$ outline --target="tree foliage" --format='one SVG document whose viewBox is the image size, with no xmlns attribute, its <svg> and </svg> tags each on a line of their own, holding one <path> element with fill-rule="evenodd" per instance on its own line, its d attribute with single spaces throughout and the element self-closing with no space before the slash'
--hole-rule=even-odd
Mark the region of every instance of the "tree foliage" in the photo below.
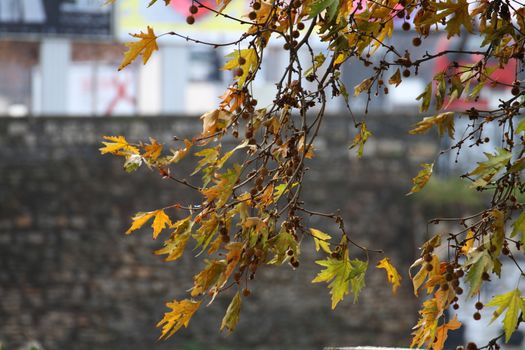
<svg viewBox="0 0 525 350">
<path fill-rule="evenodd" d="M 108 136 L 100 152 L 123 157 L 125 171 L 134 171 L 143 164 L 161 175 L 200 193 L 202 202 L 189 205 L 174 203 L 153 211 L 135 214 L 128 234 L 151 222 L 154 240 L 163 236 L 164 244 L 155 254 L 166 255 L 168 261 L 180 258 L 190 242 L 205 257 L 203 269 L 195 276 L 189 299 L 167 303 L 170 310 L 159 323 L 164 339 L 186 325 L 203 301 L 213 302 L 216 296 L 231 287 L 238 290 L 226 312 L 220 329 L 233 331 L 238 322 L 243 298 L 250 294 L 249 284 L 263 264 L 299 266 L 302 241 L 311 240 L 325 258 L 316 262 L 322 268 L 312 282 L 327 283 L 334 309 L 351 290 L 355 301 L 365 284 L 365 275 L 372 255 L 382 255 L 382 251 L 373 251 L 355 241 L 339 214 L 314 212 L 300 199 L 307 161 L 315 155 L 314 143 L 324 119 L 327 103 L 334 97 L 343 97 L 356 128 L 356 136 L 349 144 L 361 158 L 367 140 L 372 136 L 365 119 L 357 120 L 351 110 L 352 100 L 340 77 L 342 64 L 364 65 L 372 74 L 352 89 L 355 95 L 367 94 L 369 100 L 375 95 L 403 85 L 403 80 L 414 74 L 425 64 L 443 56 L 452 57 L 447 67 L 433 76 L 419 96 L 420 111 L 427 113 L 409 132 L 417 135 L 435 129 L 439 136 L 450 139 L 451 146 L 439 153 L 453 153 L 491 143 L 484 131 L 492 125 L 502 132 L 498 147 L 485 154 L 487 158 L 463 176 L 479 191 L 490 191 L 492 199 L 485 209 L 468 217 L 429 220 L 429 224 L 445 220 L 451 224 L 451 232 L 439 232 L 421 247 L 421 257 L 411 266 L 410 273 L 415 295 L 427 294 L 414 329 L 412 346 L 441 350 L 449 332 L 462 326 L 455 316 L 450 317 L 444 312 L 451 307 L 456 308 L 462 285 L 468 286 L 467 297 L 476 297 L 492 276 L 500 277 L 503 259 L 509 259 L 520 269 L 518 261 L 525 233 L 523 203 L 517 199 L 524 190 L 521 174 L 525 167 L 525 122 L 518 119 L 524 103 L 525 90 L 518 78 L 511 85 L 497 80 L 493 74 L 497 69 L 508 69 L 512 63 L 519 68 L 524 64 L 525 27 L 525 6 L 517 0 L 311 0 L 251 0 L 246 17 L 236 18 L 228 14 L 229 0 L 217 0 L 217 10 L 194 0 L 187 19 L 189 25 L 195 22 L 194 14 L 204 9 L 244 25 L 245 31 L 236 41 L 228 43 L 208 43 L 174 32 L 162 33 L 213 47 L 232 47 L 223 69 L 233 72 L 232 80 L 217 108 L 202 115 L 202 132 L 170 149 L 152 139 L 147 143 L 130 144 L 123 136 Z M 446 50 L 417 57 L 390 44 L 395 20 L 403 20 L 403 30 L 415 29 L 412 45 L 421 46 L 432 33 L 445 33 L 448 38 L 473 34 L 482 39 L 478 50 Z M 270 45 L 279 45 L 288 52 L 288 63 L 278 80 L 273 104 L 259 107 L 251 88 Z M 496 308 L 494 319 L 505 313 L 502 322 L 506 341 L 521 322 L 525 303 L 520 290 L 503 291 L 485 305 Z M 498 107 L 490 110 L 470 109 L 455 112 L 448 107 L 456 100 L 475 100 L 486 86 L 508 86 L 513 96 L 501 100 Z M 146 31 L 134 35 L 119 69 L 126 67 L 141 54 L 145 64 L 157 47 L 158 36 L 149 26 Z M 197 157 L 193 176 L 200 175 L 201 180 L 191 182 L 172 168 L 190 153 Z M 305 225 L 304 216 L 316 215 L 336 223 L 340 230 L 329 234 Z M 383 257 L 376 265 L 385 271 L 395 293 L 402 278 L 388 257 Z M 432 176 L 435 158 L 415 176 L 410 194 L 420 191 Z M 458 134 L 454 124 L 459 118 L 468 120 L 468 126 Z M 223 146 L 222 140 L 228 135 L 238 142 L 236 147 Z M 312 45 L 313 38 L 319 38 L 324 49 L 317 52 Z M 354 259 L 356 249 L 365 252 L 366 260 Z M 452 55 L 469 56 L 468 63 L 456 61 Z M 498 346 L 499 337 L 487 344 L 490 349 Z M 448 256 L 438 253 L 448 247 Z M 480 310 L 484 305 L 480 300 L 475 307 Z M 154 0 L 148 5 L 163 6 Z"/>
</svg>

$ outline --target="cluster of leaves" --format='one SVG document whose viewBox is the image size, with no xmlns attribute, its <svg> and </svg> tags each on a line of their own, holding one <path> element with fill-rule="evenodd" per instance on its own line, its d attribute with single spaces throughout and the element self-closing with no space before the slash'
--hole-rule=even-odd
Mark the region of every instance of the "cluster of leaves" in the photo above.
<svg viewBox="0 0 525 350">
<path fill-rule="evenodd" d="M 262 265 L 288 264 L 297 269 L 303 239 L 313 239 L 317 251 L 327 256 L 316 263 L 323 267 L 313 282 L 327 282 L 334 308 L 351 290 L 356 301 L 364 285 L 371 250 L 357 243 L 345 229 L 342 217 L 335 213 L 321 213 L 305 208 L 301 195 L 307 160 L 315 156 L 313 145 L 324 118 L 329 98 L 343 96 L 356 128 L 356 135 L 350 145 L 361 158 L 364 145 L 371 135 L 365 120 L 356 120 L 350 108 L 350 97 L 341 79 L 340 67 L 347 62 L 360 63 L 372 70 L 372 75 L 354 87 L 354 95 L 387 93 L 413 74 L 425 63 L 450 54 L 469 56 L 468 64 L 454 61 L 433 77 L 419 97 L 421 113 L 433 110 L 435 114 L 422 119 L 409 133 L 420 134 L 435 128 L 440 136 L 454 139 L 456 118 L 468 118 L 469 125 L 445 152 L 460 152 L 465 145 L 472 147 L 491 143 L 483 131 L 491 124 L 501 130 L 500 145 L 464 177 L 479 191 L 492 190 L 492 200 L 485 210 L 467 217 L 450 219 L 433 219 L 428 223 L 448 222 L 457 226 L 457 231 L 439 233 L 423 245 L 421 256 L 411 267 L 420 270 L 411 277 L 416 296 L 422 287 L 430 297 L 422 305 L 419 320 L 414 329 L 412 345 L 441 350 L 449 332 L 462 326 L 456 316 L 448 317 L 444 310 L 459 308 L 458 298 L 463 292 L 461 281 L 469 286 L 468 297 L 476 297 L 491 275 L 501 275 L 502 259 L 511 259 L 524 276 L 516 257 L 520 253 L 525 233 L 525 211 L 516 196 L 524 190 L 521 173 L 525 167 L 525 122 L 517 120 L 524 103 L 525 90 L 518 80 L 508 86 L 513 96 L 501 101 L 497 109 L 454 111 L 447 109 L 454 100 L 476 100 L 484 86 L 506 85 L 493 77 L 494 71 L 515 62 L 517 67 L 524 64 L 525 26 L 525 6 L 516 0 L 286 0 L 252 0 L 247 17 L 235 18 L 227 14 L 229 0 L 217 0 L 217 10 L 195 0 L 189 9 L 188 24 L 196 22 L 193 15 L 204 8 L 246 27 L 238 40 L 228 43 L 207 43 L 173 32 L 163 33 L 205 45 L 234 47 L 223 68 L 233 73 L 232 83 L 226 90 L 217 108 L 202 115 L 203 131 L 167 154 L 158 142 L 131 144 L 122 136 L 108 136 L 100 152 L 125 157 L 125 170 L 132 171 L 144 164 L 161 175 L 199 192 L 203 201 L 193 205 L 174 204 L 135 216 L 128 234 L 152 220 L 153 239 L 166 230 L 169 235 L 157 253 L 170 261 L 181 257 L 189 241 L 208 256 L 204 269 L 195 276 L 189 299 L 167 303 L 170 310 L 161 321 L 162 337 L 168 337 L 187 324 L 206 296 L 212 302 L 218 294 L 232 287 L 237 289 L 220 327 L 232 331 L 238 322 L 243 298 L 250 294 L 249 283 Z M 408 50 L 402 53 L 388 41 L 394 33 L 394 20 L 403 20 L 403 30 L 415 29 L 412 45 L 419 47 L 432 32 L 444 32 L 448 38 L 471 33 L 483 38 L 479 51 L 450 50 L 414 57 Z M 288 64 L 276 84 L 277 90 L 272 104 L 260 108 L 251 88 L 270 44 L 281 45 L 289 54 Z M 485 306 L 496 307 L 494 319 L 504 313 L 503 326 L 506 341 L 522 320 L 518 314 L 524 310 L 524 299 L 517 289 L 494 297 Z M 148 26 L 147 33 L 134 34 L 119 70 L 142 54 L 144 64 L 157 48 L 158 35 Z M 200 158 L 192 175 L 201 174 L 201 180 L 197 186 L 181 176 L 172 176 L 171 167 L 190 154 Z M 340 229 L 339 238 L 305 226 L 304 216 L 316 215 L 336 223 Z M 423 164 L 408 194 L 420 192 L 432 175 L 435 162 Z M 386 256 L 376 266 L 385 270 L 395 292 L 402 278 Z M 223 150 L 222 141 L 227 134 L 239 142 L 233 149 Z M 350 259 L 350 247 L 366 252 L 366 260 Z M 316 35 L 326 50 L 316 53 L 310 42 Z M 450 253 L 446 258 L 437 252 L 446 246 Z M 496 338 L 486 347 L 499 348 Z M 475 306 L 479 311 L 484 305 L 480 300 Z M 302 53 L 311 58 L 305 65 Z"/>
</svg>

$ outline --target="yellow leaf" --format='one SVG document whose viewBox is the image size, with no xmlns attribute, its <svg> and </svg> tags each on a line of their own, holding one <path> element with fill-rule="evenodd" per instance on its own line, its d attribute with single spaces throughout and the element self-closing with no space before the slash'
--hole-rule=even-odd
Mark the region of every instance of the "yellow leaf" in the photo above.
<svg viewBox="0 0 525 350">
<path fill-rule="evenodd" d="M 138 149 L 128 143 L 124 136 L 103 136 L 104 140 L 112 141 L 110 142 L 101 142 L 105 145 L 100 149 L 101 154 L 111 153 L 117 155 L 125 155 L 138 154 L 140 153 Z"/>
<path fill-rule="evenodd" d="M 230 304 L 222 321 L 221 326 L 221 332 L 225 327 L 229 332 L 233 332 L 239 320 L 239 316 L 241 307 L 241 297 L 240 292 L 237 292 Z"/>
<path fill-rule="evenodd" d="M 499 307 L 493 314 L 492 322 L 496 319 L 507 309 L 503 322 L 503 328 L 505 332 L 505 341 L 508 342 L 511 336 L 516 329 L 518 322 L 519 313 L 525 313 L 525 301 L 523 298 L 519 289 L 516 289 L 510 292 L 496 296 L 485 305 L 488 307 Z"/>
<path fill-rule="evenodd" d="M 206 262 L 207 264 L 206 268 L 194 276 L 194 286 L 191 290 L 191 296 L 194 297 L 201 294 L 205 293 L 212 285 L 216 283 L 220 275 L 224 271 L 226 264 L 224 261 L 212 260 Z"/>
<path fill-rule="evenodd" d="M 419 171 L 417 175 L 412 179 L 413 185 L 413 186 L 410 191 L 410 192 L 406 194 L 408 195 L 421 191 L 430 179 L 433 171 L 433 167 L 434 163 L 428 164 L 429 163 L 425 163 L 420 165 L 424 168 L 423 169 Z"/>
<path fill-rule="evenodd" d="M 454 112 L 446 112 L 430 117 L 426 117 L 421 121 L 417 123 L 413 129 L 408 132 L 411 134 L 419 134 L 427 132 L 432 126 L 438 126 L 438 133 L 441 137 L 446 131 L 450 138 L 454 139 Z"/>
<path fill-rule="evenodd" d="M 148 212 L 146 213 L 137 213 L 132 219 L 133 221 L 131 226 L 126 232 L 126 234 L 129 234 L 134 231 L 141 228 L 141 227 L 155 215 L 155 212 Z"/>
<path fill-rule="evenodd" d="M 146 152 L 143 155 L 144 158 L 148 158 L 153 161 L 155 161 L 160 155 L 162 151 L 163 147 L 163 145 L 158 143 L 155 139 L 150 139 L 150 144 L 143 145 Z"/>
<path fill-rule="evenodd" d="M 162 333 L 159 339 L 166 339 L 170 337 L 179 330 L 182 326 L 187 327 L 193 314 L 197 311 L 202 301 L 195 301 L 186 299 L 179 302 L 175 300 L 166 304 L 166 306 L 173 310 L 165 313 L 163 319 L 157 323 L 157 327 L 162 327 Z"/>
<path fill-rule="evenodd" d="M 165 214 L 164 210 L 161 209 L 154 212 L 155 216 L 154 220 L 151 227 L 153 228 L 153 238 L 156 239 L 157 237 L 164 228 L 171 226 L 171 222 L 169 217 Z"/>
<path fill-rule="evenodd" d="M 394 294 L 395 294 L 401 283 L 401 277 L 397 270 L 396 269 L 391 263 L 389 258 L 387 257 L 386 257 L 377 263 L 376 268 L 381 268 L 386 270 L 387 276 L 388 281 L 392 284 L 392 290 Z"/>
<path fill-rule="evenodd" d="M 311 233 L 314 239 L 315 247 L 316 251 L 318 251 L 321 249 L 330 255 L 331 251 L 329 241 L 330 239 L 331 241 L 331 236 L 319 230 L 312 228 L 310 228 Z"/>
<path fill-rule="evenodd" d="M 360 159 L 363 155 L 364 146 L 368 139 L 372 134 L 367 128 L 366 123 L 362 121 L 359 125 L 359 131 L 355 136 L 351 145 L 350 148 L 351 149 L 355 147 L 358 147 L 357 154 Z"/>
<path fill-rule="evenodd" d="M 432 347 L 433 350 L 442 350 L 444 346 L 446 340 L 448 336 L 448 331 L 453 330 L 459 329 L 460 328 L 462 324 L 458 321 L 457 316 L 456 314 L 453 319 L 437 328 L 435 337 L 437 338 Z"/>
<path fill-rule="evenodd" d="M 243 74 L 235 74 L 235 79 L 237 80 L 239 88 L 242 88 L 250 72 L 256 70 L 258 66 L 258 61 L 256 49 L 250 48 L 251 49 L 236 50 L 226 56 L 229 59 L 226 63 L 222 68 L 224 70 L 231 70 L 235 73 L 239 72 Z M 244 62 L 243 65 L 239 63 Z"/>
<path fill-rule="evenodd" d="M 164 242 L 164 247 L 154 252 L 156 255 L 160 255 L 167 254 L 166 261 L 172 261 L 176 260 L 181 257 L 184 251 L 191 234 L 192 224 L 193 224 L 191 215 L 181 220 L 170 226 L 175 229 L 170 238 Z"/>
<path fill-rule="evenodd" d="M 206 137 L 212 135 L 217 132 L 222 130 L 227 127 L 229 123 L 232 119 L 232 113 L 222 109 L 216 109 L 211 111 L 210 111 L 201 116 L 201 118 L 203 125 L 203 131 L 201 135 L 202 137 Z"/>
<path fill-rule="evenodd" d="M 398 68 L 395 73 L 391 76 L 389 80 L 388 79 L 389 84 L 394 85 L 395 85 L 395 87 L 399 86 L 402 80 L 401 79 L 400 69 Z"/>
<path fill-rule="evenodd" d="M 472 230 L 468 230 L 465 240 L 465 244 L 461 247 L 461 253 L 465 255 L 467 255 L 472 248 L 474 243 L 474 233 Z"/>
<path fill-rule="evenodd" d="M 169 159 L 169 163 L 176 163 L 178 162 L 185 157 L 189 152 L 193 144 L 192 142 L 186 139 L 184 140 L 185 148 L 177 150 L 171 150 L 172 154 L 172 155 Z"/>
<path fill-rule="evenodd" d="M 368 91 L 372 86 L 374 80 L 372 79 L 374 78 L 368 78 L 364 80 L 354 88 L 354 96 L 358 96 L 360 94 L 364 91 Z"/>
<path fill-rule="evenodd" d="M 154 51 L 158 50 L 158 46 L 156 41 L 157 37 L 154 32 L 152 27 L 148 26 L 147 29 L 147 33 L 141 32 L 137 34 L 131 34 L 133 37 L 141 39 L 138 41 L 132 42 L 128 42 L 125 44 L 128 48 L 128 51 L 124 55 L 124 57 L 118 69 L 120 71 L 135 60 L 138 56 L 142 54 L 143 59 L 143 63 L 146 64 L 149 59 Z"/>
</svg>

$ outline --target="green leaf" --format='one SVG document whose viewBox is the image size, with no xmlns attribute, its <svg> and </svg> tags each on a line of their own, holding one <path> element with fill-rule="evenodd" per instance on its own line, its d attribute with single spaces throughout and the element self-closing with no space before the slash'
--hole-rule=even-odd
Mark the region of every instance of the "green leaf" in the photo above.
<svg viewBox="0 0 525 350">
<path fill-rule="evenodd" d="M 339 1 L 337 0 L 313 0 L 308 10 L 309 16 L 311 18 L 313 18 L 320 14 L 323 11 L 328 9 L 327 14 L 327 20 L 330 21 L 337 12 Z"/>
<path fill-rule="evenodd" d="M 470 176 L 475 175 L 479 176 L 473 184 L 474 187 L 485 187 L 509 162 L 512 156 L 510 152 L 502 148 L 497 148 L 496 152 L 493 154 L 485 152 L 484 154 L 489 159 L 483 162 L 478 162 L 478 166 L 474 170 L 468 174 Z"/>
<path fill-rule="evenodd" d="M 366 271 L 367 265 L 366 263 L 356 259 L 357 260 L 350 261 L 347 250 L 346 249 L 344 255 L 341 259 L 331 258 L 331 257 L 324 260 L 319 260 L 315 262 L 319 265 L 327 268 L 323 270 L 312 280 L 312 283 L 327 282 L 332 296 L 332 308 L 333 310 L 342 299 L 348 294 L 350 287 L 351 282 L 355 299 L 364 285 L 364 275 Z"/>
<path fill-rule="evenodd" d="M 498 307 L 496 311 L 494 311 L 491 323 L 495 320 L 507 309 L 503 322 L 503 328 L 505 332 L 505 341 L 508 342 L 511 336 L 516 329 L 518 322 L 519 312 L 525 312 L 525 302 L 521 295 L 519 288 L 512 291 L 504 294 L 495 296 L 490 302 L 485 305 L 488 307 Z"/>
<path fill-rule="evenodd" d="M 221 329 L 222 331 L 225 327 L 229 332 L 233 332 L 238 322 L 241 308 L 241 296 L 239 290 L 232 300 L 221 323 Z"/>
<path fill-rule="evenodd" d="M 489 272 L 494 266 L 493 260 L 486 249 L 482 251 L 477 250 L 473 251 L 469 256 L 465 266 L 470 266 L 465 278 L 466 282 L 470 285 L 469 297 L 471 297 L 479 292 L 482 282 L 482 276 L 483 272 Z"/>
<path fill-rule="evenodd" d="M 326 60 L 326 56 L 322 53 L 320 53 L 314 57 L 314 62 L 313 66 L 304 71 L 304 76 L 307 77 L 315 73 L 319 68 L 325 61 Z"/>
<path fill-rule="evenodd" d="M 525 243 L 525 210 L 523 210 L 513 224 L 513 229 L 510 236 L 513 237 L 517 235 L 517 234 L 521 232 L 522 236 L 521 241 Z"/>
</svg>

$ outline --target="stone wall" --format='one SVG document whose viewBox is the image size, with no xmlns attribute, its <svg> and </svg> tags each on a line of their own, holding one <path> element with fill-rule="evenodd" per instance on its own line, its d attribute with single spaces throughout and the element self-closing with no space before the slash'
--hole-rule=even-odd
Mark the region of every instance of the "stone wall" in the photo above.
<svg viewBox="0 0 525 350">
<path fill-rule="evenodd" d="M 348 298 L 334 311 L 330 310 L 330 298 L 325 285 L 309 283 L 320 268 L 312 262 L 317 259 L 309 241 L 305 245 L 300 268 L 293 272 L 289 266 L 262 269 L 253 284 L 252 295 L 244 301 L 240 324 L 235 333 L 228 336 L 219 332 L 220 321 L 230 298 L 222 298 L 195 314 L 189 327 L 165 342 L 156 342 L 159 332 L 155 325 L 164 311 L 164 302 L 185 296 L 192 283 L 192 275 L 202 264 L 202 258 L 194 259 L 189 253 L 176 263 L 164 263 L 151 252 L 161 242 L 152 242 L 149 232 L 123 236 L 134 212 L 154 209 L 175 202 L 191 202 L 192 194 L 144 168 L 133 174 L 124 173 L 120 158 L 99 155 L 101 135 L 124 135 L 132 141 L 145 140 L 150 136 L 166 142 L 174 135 L 181 137 L 201 130 L 197 118 L 161 118 L 40 118 L 18 119 L 0 118 L 0 341 L 9 349 L 17 349 L 28 341 L 37 340 L 47 349 L 147 350 L 178 349 L 296 349 L 311 350 L 331 346 L 377 345 L 386 346 L 406 346 L 417 314 L 417 304 L 406 278 L 397 296 L 393 297 L 382 270 L 373 268 L 379 257 L 372 254 L 366 289 L 356 305 Z M 368 124 L 375 136 L 366 147 L 364 158 L 358 161 L 348 147 L 354 132 L 348 117 L 329 117 L 316 146 L 318 157 L 309 163 L 311 170 L 306 186 L 306 201 L 311 209 L 329 211 L 340 208 L 352 234 L 365 245 L 384 249 L 404 275 L 421 239 L 423 216 L 413 199 L 405 196 L 419 163 L 434 158 L 437 148 L 436 140 L 406 135 L 413 120 L 404 116 L 370 116 Z M 310 225 L 331 232 L 335 229 L 330 223 L 312 219 Z"/>
</svg>

